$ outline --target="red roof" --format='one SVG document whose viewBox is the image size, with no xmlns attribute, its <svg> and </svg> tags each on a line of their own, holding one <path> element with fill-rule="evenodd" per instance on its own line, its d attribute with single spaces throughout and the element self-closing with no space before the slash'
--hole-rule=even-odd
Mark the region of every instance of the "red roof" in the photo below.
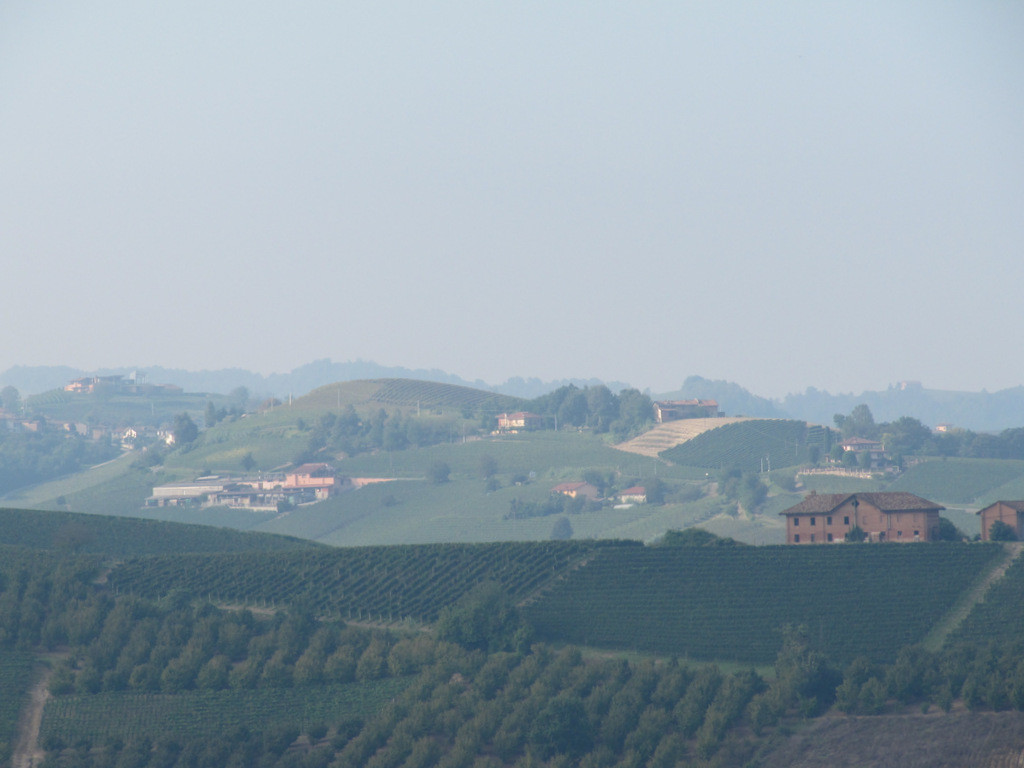
<svg viewBox="0 0 1024 768">
<path fill-rule="evenodd" d="M 646 489 L 642 486 L 633 486 L 635 487 L 628 488 L 620 492 L 620 496 L 633 495 L 646 495 Z"/>
<path fill-rule="evenodd" d="M 811 494 L 798 504 L 779 513 L 781 515 L 820 514 L 832 512 L 851 499 L 864 500 L 884 512 L 944 510 L 942 506 L 913 494 L 904 492 L 879 492 L 873 493 L 839 494 Z"/>
</svg>

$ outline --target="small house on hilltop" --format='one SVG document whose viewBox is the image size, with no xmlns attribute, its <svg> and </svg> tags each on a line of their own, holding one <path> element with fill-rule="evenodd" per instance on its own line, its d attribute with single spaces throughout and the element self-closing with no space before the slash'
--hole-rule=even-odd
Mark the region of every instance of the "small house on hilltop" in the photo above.
<svg viewBox="0 0 1024 768">
<path fill-rule="evenodd" d="M 581 481 L 579 482 L 568 482 L 557 485 L 551 489 L 551 494 L 560 494 L 574 498 L 583 497 L 593 501 L 599 499 L 599 492 L 596 486 L 586 482 Z"/>
<path fill-rule="evenodd" d="M 655 401 L 653 405 L 655 420 L 659 423 L 692 418 L 713 418 L 721 415 L 717 401 L 713 400 L 693 399 L 691 400 L 665 401 Z"/>
<path fill-rule="evenodd" d="M 998 521 L 1003 523 L 1011 528 L 1018 539 L 1024 538 L 1024 500 L 1000 500 L 976 512 L 981 518 L 981 540 L 986 541 L 991 541 L 991 526 Z"/>
<path fill-rule="evenodd" d="M 914 542 L 938 539 L 939 513 L 944 507 L 910 493 L 900 492 L 833 494 L 811 494 L 798 504 L 780 513 L 786 520 L 786 543 L 793 544 L 844 542 L 847 533 L 856 527 L 863 531 L 868 541 Z"/>
<path fill-rule="evenodd" d="M 854 453 L 859 458 L 866 454 L 870 457 L 871 465 L 875 466 L 883 464 L 885 459 L 884 447 L 882 443 L 872 440 L 858 437 L 854 437 L 844 441 L 840 444 L 844 452 Z"/>
</svg>

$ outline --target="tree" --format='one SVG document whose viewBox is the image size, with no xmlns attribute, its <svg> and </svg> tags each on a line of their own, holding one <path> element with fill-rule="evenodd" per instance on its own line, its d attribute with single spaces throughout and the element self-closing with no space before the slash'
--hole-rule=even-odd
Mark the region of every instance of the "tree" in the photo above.
<svg viewBox="0 0 1024 768">
<path fill-rule="evenodd" d="M 1017 541 L 1018 537 L 1015 530 L 1008 524 L 1000 520 L 995 520 L 989 528 L 989 539 L 992 541 Z"/>
<path fill-rule="evenodd" d="M 740 545 L 734 539 L 720 537 L 708 531 L 694 527 L 681 530 L 667 530 L 661 540 L 661 545 L 666 546 L 680 547 L 733 546 Z"/>
<path fill-rule="evenodd" d="M 204 422 L 206 427 L 209 428 L 214 426 L 220 421 L 224 419 L 227 415 L 225 409 L 217 409 L 212 401 L 208 401 L 207 404 L 204 415 Z"/>
<path fill-rule="evenodd" d="M 844 418 L 838 415 L 834 418 L 837 427 L 841 429 L 844 437 L 861 437 L 867 439 L 874 439 L 877 435 L 878 430 L 869 407 L 865 404 L 861 404 L 854 407 L 849 416 Z"/>
<path fill-rule="evenodd" d="M 250 391 L 244 386 L 240 386 L 233 389 L 229 394 L 231 401 L 244 411 L 250 398 Z"/>
<path fill-rule="evenodd" d="M 187 413 L 181 413 L 175 417 L 172 430 L 175 444 L 180 447 L 187 446 L 196 440 L 198 436 L 198 428 Z"/>
<path fill-rule="evenodd" d="M 7 411 L 11 413 L 19 413 L 21 409 L 21 399 L 19 391 L 13 385 L 6 385 L 0 392 L 0 405 Z"/>
<path fill-rule="evenodd" d="M 866 540 L 867 536 L 866 532 L 855 524 L 846 534 L 845 539 L 846 542 L 858 543 Z"/>
<path fill-rule="evenodd" d="M 496 582 L 485 581 L 479 584 L 457 601 L 455 605 L 442 610 L 436 626 L 437 635 L 440 639 L 456 643 L 468 649 L 476 649 L 492 653 L 516 649 L 516 637 L 523 625 L 523 620 L 513 601 Z"/>
<path fill-rule="evenodd" d="M 480 459 L 480 470 L 481 476 L 485 479 L 490 479 L 498 472 L 498 465 L 496 460 L 491 454 L 485 454 Z"/>
<path fill-rule="evenodd" d="M 250 472 L 256 465 L 256 461 L 251 451 L 245 454 L 241 461 L 242 467 L 246 472 Z"/>
<path fill-rule="evenodd" d="M 571 758 L 579 758 L 592 747 L 593 739 L 593 728 L 587 715 L 582 700 L 576 694 L 562 694 L 550 700 L 538 713 L 530 730 L 529 738 L 531 744 L 542 758 L 546 759 L 556 755 L 566 755 Z"/>
<path fill-rule="evenodd" d="M 427 478 L 434 484 L 442 484 L 449 481 L 451 471 L 449 466 L 446 462 L 439 460 L 435 460 L 430 466 L 427 471 Z"/>
<path fill-rule="evenodd" d="M 655 477 L 647 480 L 643 483 L 647 503 L 654 505 L 664 504 L 666 492 L 666 484 L 659 478 Z"/>
<path fill-rule="evenodd" d="M 566 516 L 561 516 L 554 523 L 550 536 L 551 540 L 568 540 L 572 538 L 573 534 L 573 530 L 569 520 Z"/>
<path fill-rule="evenodd" d="M 949 541 L 957 542 L 965 540 L 965 535 L 948 519 L 940 517 L 937 532 L 936 541 Z"/>
</svg>

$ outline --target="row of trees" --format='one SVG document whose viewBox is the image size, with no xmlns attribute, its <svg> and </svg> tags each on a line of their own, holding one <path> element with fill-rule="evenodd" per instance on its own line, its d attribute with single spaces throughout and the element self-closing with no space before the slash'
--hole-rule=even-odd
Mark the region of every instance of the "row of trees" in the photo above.
<svg viewBox="0 0 1024 768">
<path fill-rule="evenodd" d="M 588 427 L 599 433 L 611 433 L 620 441 L 644 430 L 653 419 L 653 404 L 650 397 L 635 389 L 624 389 L 617 395 L 604 385 L 588 386 L 581 389 L 571 384 L 560 388 L 527 403 L 526 409 L 556 420 L 558 427 Z"/>
<path fill-rule="evenodd" d="M 849 415 L 835 414 L 834 421 L 844 438 L 859 437 L 878 441 L 882 443 L 887 453 L 893 456 L 916 455 L 998 459 L 1024 459 L 1024 427 L 1007 429 L 997 434 L 978 433 L 965 429 L 953 429 L 943 432 L 934 432 L 915 418 L 905 416 L 890 422 L 876 423 L 868 406 L 863 404 L 855 407 Z"/>
<path fill-rule="evenodd" d="M 0 425 L 0 493 L 6 493 L 18 488 L 52 479 L 107 460 L 116 456 L 119 451 L 109 440 L 95 442 L 40 420 L 35 431 L 18 432 L 10 431 Z"/>
<path fill-rule="evenodd" d="M 434 632 L 399 634 L 316 620 L 301 604 L 263 619 L 245 611 L 223 611 L 177 591 L 157 601 L 108 594 L 91 582 L 100 563 L 96 559 L 39 556 L 21 557 L 7 549 L 0 571 L 0 647 L 69 647 L 69 660 L 57 668 L 50 686 L 53 694 L 150 690 L 172 694 L 191 689 L 308 687 L 312 697 L 323 683 L 402 677 L 408 685 L 378 714 L 303 727 L 284 722 L 255 734 L 244 728 L 211 737 L 133 733 L 97 742 L 48 740 L 48 767 L 255 765 L 305 768 L 422 765 L 469 766 L 526 766 L 603 768 L 615 765 L 668 766 L 693 763 L 723 766 L 747 764 L 762 738 L 795 719 L 815 717 L 834 706 L 849 713 L 878 714 L 909 704 L 950 709 L 956 700 L 978 710 L 1024 709 L 1024 642 L 959 645 L 934 653 L 915 646 L 902 649 L 889 664 L 860 658 L 840 668 L 798 628 L 783 628 L 772 680 L 750 671 L 728 674 L 715 667 L 584 657 L 575 647 L 558 650 L 531 642 L 531 630 L 513 603 L 495 584 L 484 584 L 441 615 Z"/>
<path fill-rule="evenodd" d="M 345 453 L 350 456 L 375 450 L 402 450 L 407 448 L 428 446 L 450 441 L 461 436 L 463 427 L 452 417 L 419 417 L 397 411 L 390 414 L 382 408 L 364 418 L 351 406 L 347 406 L 339 413 L 329 412 L 318 417 L 311 426 L 300 420 L 299 429 L 309 432 L 307 445 L 296 459 L 296 464 L 314 460 L 319 452 L 326 450 Z"/>
</svg>

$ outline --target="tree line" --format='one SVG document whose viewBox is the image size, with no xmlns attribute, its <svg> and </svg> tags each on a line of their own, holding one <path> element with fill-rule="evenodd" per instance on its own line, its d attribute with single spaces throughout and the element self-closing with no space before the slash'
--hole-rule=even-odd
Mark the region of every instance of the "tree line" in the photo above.
<svg viewBox="0 0 1024 768">
<path fill-rule="evenodd" d="M 960 428 L 950 428 L 941 432 L 933 431 L 915 418 L 904 416 L 891 422 L 876 423 L 868 405 L 860 404 L 847 415 L 839 414 L 834 415 L 834 423 L 845 439 L 857 437 L 881 442 L 887 453 L 894 456 L 915 455 L 992 459 L 1011 459 L 1024 460 L 1024 427 L 1006 429 L 996 434 L 980 433 Z"/>
</svg>

